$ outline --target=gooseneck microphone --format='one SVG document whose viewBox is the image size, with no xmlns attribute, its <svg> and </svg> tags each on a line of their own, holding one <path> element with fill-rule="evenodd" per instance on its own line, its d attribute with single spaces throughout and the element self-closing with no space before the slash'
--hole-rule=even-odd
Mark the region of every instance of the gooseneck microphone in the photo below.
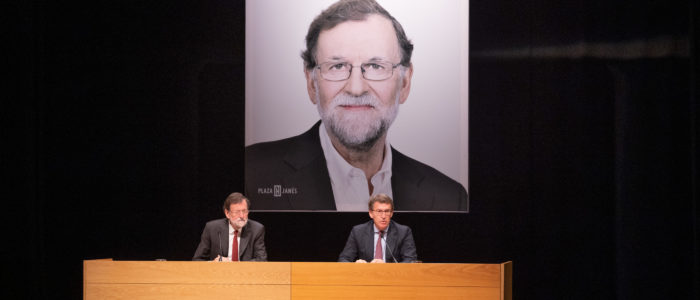
<svg viewBox="0 0 700 300">
<path fill-rule="evenodd" d="M 221 231 L 216 232 L 218 233 L 218 237 L 219 251 L 219 261 L 222 261 L 223 255 L 222 255 L 223 253 L 221 245 L 220 232 Z"/>
<path fill-rule="evenodd" d="M 394 263 L 398 263 L 394 256 L 393 255 L 392 250 L 391 252 L 391 248 L 387 241 L 385 236 L 382 235 L 382 239 L 383 239 L 385 243 L 386 249 L 390 250 L 388 251 L 392 258 L 394 262 Z"/>
</svg>

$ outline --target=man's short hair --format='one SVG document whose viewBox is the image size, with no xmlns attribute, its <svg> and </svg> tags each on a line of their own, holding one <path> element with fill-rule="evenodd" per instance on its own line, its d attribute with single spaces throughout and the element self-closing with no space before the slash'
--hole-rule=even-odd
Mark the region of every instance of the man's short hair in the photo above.
<svg viewBox="0 0 700 300">
<path fill-rule="evenodd" d="M 368 204 L 369 210 L 372 211 L 374 203 L 377 203 L 390 204 L 393 212 L 394 208 L 394 207 L 392 198 L 385 194 L 380 193 L 371 197 Z"/>
<path fill-rule="evenodd" d="M 383 16 L 390 20 L 394 28 L 399 44 L 401 51 L 401 59 L 400 64 L 406 67 L 410 66 L 413 45 L 406 35 L 400 23 L 381 6 L 375 0 L 340 0 L 326 9 L 318 16 L 314 19 L 309 28 L 306 38 L 306 50 L 302 52 L 302 56 L 306 69 L 311 70 L 317 66 L 317 62 L 315 57 L 319 35 L 324 30 L 331 29 L 341 23 L 348 21 L 359 21 L 366 20 L 369 15 L 376 14 Z"/>
<path fill-rule="evenodd" d="M 231 194 L 225 199 L 223 206 L 224 210 L 226 211 L 230 210 L 231 203 L 232 204 L 238 204 L 242 202 L 242 201 L 246 201 L 248 209 L 250 209 L 250 200 L 242 194 L 237 192 L 235 192 Z"/>
</svg>

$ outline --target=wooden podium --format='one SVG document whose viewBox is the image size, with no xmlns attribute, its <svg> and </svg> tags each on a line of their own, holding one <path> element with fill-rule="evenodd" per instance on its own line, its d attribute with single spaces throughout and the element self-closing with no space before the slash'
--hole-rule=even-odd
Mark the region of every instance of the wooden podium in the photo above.
<svg viewBox="0 0 700 300">
<path fill-rule="evenodd" d="M 440 263 L 388 264 L 323 263 L 305 262 L 239 262 L 231 263 L 180 261 L 116 261 L 106 260 L 84 260 L 84 277 L 83 294 L 85 300 L 100 299 L 377 299 L 489 299 L 508 300 L 512 298 L 512 263 L 492 264 L 446 264 Z"/>
</svg>

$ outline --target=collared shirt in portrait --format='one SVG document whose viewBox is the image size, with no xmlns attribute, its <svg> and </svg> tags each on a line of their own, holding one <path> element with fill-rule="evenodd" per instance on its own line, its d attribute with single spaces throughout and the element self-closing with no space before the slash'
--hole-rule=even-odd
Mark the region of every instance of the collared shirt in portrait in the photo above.
<svg viewBox="0 0 700 300">
<path fill-rule="evenodd" d="M 373 193 L 370 195 L 366 176 L 362 170 L 351 165 L 339 154 L 333 145 L 326 131 L 323 122 L 319 128 L 319 132 L 321 144 L 326 161 L 335 201 L 337 211 L 368 211 L 368 201 L 371 196 L 382 193 L 387 195 L 393 198 L 391 183 L 392 169 L 392 155 L 390 146 L 388 141 L 385 142 L 384 159 L 380 169 L 370 180 L 373 186 Z"/>
</svg>

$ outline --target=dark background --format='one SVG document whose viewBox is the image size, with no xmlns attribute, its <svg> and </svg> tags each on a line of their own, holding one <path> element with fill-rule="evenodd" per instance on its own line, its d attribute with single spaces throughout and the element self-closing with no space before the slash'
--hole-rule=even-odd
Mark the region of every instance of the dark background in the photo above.
<svg viewBox="0 0 700 300">
<path fill-rule="evenodd" d="M 394 219 L 413 228 L 421 261 L 492 263 L 514 261 L 514 294 L 516 299 L 695 299 L 699 298 L 698 247 L 698 65 L 696 43 L 698 4 L 691 0 L 639 1 L 470 0 L 470 214 L 397 213 Z M 96 1 L 85 3 L 30 1 L 3 3 L 5 28 L 17 29 L 3 42 L 10 50 L 6 97 L 2 101 L 3 128 L 2 167 L 6 176 L 4 228 L 10 241 L 3 243 L 3 282 L 10 282 L 3 291 L 18 298 L 47 299 L 80 298 L 82 294 L 82 259 L 108 258 L 135 260 L 188 260 L 192 256 L 206 220 L 223 217 L 220 206 L 228 193 L 243 190 L 244 35 L 245 1 L 182 1 Z M 335 261 L 352 226 L 368 219 L 365 213 L 253 213 L 250 217 L 265 223 L 270 261 Z"/>
</svg>

